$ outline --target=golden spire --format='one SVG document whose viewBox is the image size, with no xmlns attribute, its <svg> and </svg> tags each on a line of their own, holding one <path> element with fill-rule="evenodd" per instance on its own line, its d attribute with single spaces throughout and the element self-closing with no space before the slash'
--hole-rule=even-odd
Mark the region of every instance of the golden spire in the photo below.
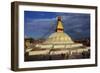
<svg viewBox="0 0 100 73">
<path fill-rule="evenodd" d="M 57 26 L 56 31 L 57 32 L 63 32 L 64 30 L 64 28 L 61 20 L 61 16 L 58 16 Z"/>
</svg>

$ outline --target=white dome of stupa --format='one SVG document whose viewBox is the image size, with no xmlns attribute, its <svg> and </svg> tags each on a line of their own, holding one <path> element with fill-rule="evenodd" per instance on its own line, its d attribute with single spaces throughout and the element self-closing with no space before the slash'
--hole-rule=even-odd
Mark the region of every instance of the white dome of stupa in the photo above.
<svg viewBox="0 0 100 73">
<path fill-rule="evenodd" d="M 56 32 L 54 33 L 48 37 L 48 39 L 43 43 L 54 44 L 70 44 L 74 43 L 71 38 L 70 36 L 63 32 Z"/>
</svg>

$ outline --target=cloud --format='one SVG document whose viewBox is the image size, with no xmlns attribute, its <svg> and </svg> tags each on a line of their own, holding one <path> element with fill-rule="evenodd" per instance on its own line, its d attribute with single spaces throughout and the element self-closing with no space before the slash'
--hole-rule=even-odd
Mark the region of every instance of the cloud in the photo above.
<svg viewBox="0 0 100 73">
<path fill-rule="evenodd" d="M 73 13 L 75 14 L 71 13 L 64 13 L 60 14 L 62 13 L 59 14 L 55 13 L 55 15 L 56 17 L 50 18 L 38 18 L 34 19 L 30 18 L 27 18 L 25 22 L 25 33 L 28 35 L 35 36 L 39 36 L 40 37 L 46 33 L 48 34 L 46 35 L 49 35 L 53 32 L 55 31 L 57 23 L 57 17 L 57 16 L 61 16 L 62 18 L 62 20 L 65 32 L 66 33 L 70 34 L 72 37 L 77 37 L 76 33 L 79 32 L 84 35 L 84 34 L 88 35 L 87 34 L 89 35 L 89 30 L 87 29 L 90 29 L 90 15 L 88 14 L 77 14 Z M 42 13 L 41 15 L 43 15 Z"/>
<path fill-rule="evenodd" d="M 56 18 L 51 18 L 53 19 L 27 19 L 26 23 L 25 24 L 25 33 L 26 35 L 30 35 L 34 37 L 39 37 L 39 38 L 45 35 L 49 35 L 51 33 L 55 31 L 55 27 L 54 29 L 56 22 Z"/>
</svg>

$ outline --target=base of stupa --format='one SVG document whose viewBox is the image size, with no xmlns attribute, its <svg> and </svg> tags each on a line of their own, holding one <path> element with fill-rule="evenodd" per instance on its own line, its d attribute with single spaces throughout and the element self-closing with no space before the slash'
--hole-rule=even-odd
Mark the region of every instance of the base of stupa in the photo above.
<svg viewBox="0 0 100 73">
<path fill-rule="evenodd" d="M 71 59 L 79 59 L 90 58 L 90 48 L 88 47 L 84 47 L 86 48 L 77 48 L 63 49 L 44 49 L 32 50 L 26 53 L 28 54 L 25 56 L 25 61 L 34 61 L 47 60 L 58 60 Z"/>
<path fill-rule="evenodd" d="M 80 43 L 75 43 L 63 44 L 56 44 L 48 43 L 50 44 L 43 43 L 45 44 L 38 44 L 35 46 L 40 48 L 41 49 L 45 49 L 43 48 L 50 49 L 56 49 L 65 48 L 63 49 L 69 48 L 82 47 L 84 45 Z"/>
<path fill-rule="evenodd" d="M 35 49 L 37 50 L 32 49 L 29 51 L 28 52 L 29 57 L 31 55 L 45 55 L 49 54 L 50 55 L 63 54 L 70 54 L 77 53 L 81 53 L 86 51 L 86 52 L 90 50 L 90 47 L 77 47 L 73 48 L 63 48 L 49 49 Z"/>
</svg>

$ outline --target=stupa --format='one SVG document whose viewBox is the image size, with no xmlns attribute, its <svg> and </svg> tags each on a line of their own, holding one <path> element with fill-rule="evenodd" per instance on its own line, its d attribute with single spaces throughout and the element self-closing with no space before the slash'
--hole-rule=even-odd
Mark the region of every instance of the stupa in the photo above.
<svg viewBox="0 0 100 73">
<path fill-rule="evenodd" d="M 61 17 L 59 16 L 58 16 L 56 29 L 55 32 L 50 35 L 47 39 L 45 39 L 47 40 L 42 43 L 36 44 L 35 47 L 38 48 L 38 49 L 34 51 L 34 50 L 29 52 L 29 55 L 45 55 L 49 54 L 50 55 L 67 54 L 78 53 L 82 53 L 83 51 L 87 51 L 91 48 L 89 47 L 84 46 L 82 43 L 75 43 L 72 39 L 68 34 L 64 32 L 64 27 L 62 23 Z"/>
<path fill-rule="evenodd" d="M 66 33 L 65 34 L 64 29 L 61 18 L 62 17 L 58 16 L 57 24 L 56 29 L 56 31 L 50 35 L 46 41 L 41 44 L 37 44 L 36 47 L 44 48 L 48 48 L 46 49 L 51 48 L 55 48 L 53 49 L 60 48 L 70 48 L 84 46 L 80 43 L 74 43 L 74 42 L 70 36 Z"/>
</svg>

